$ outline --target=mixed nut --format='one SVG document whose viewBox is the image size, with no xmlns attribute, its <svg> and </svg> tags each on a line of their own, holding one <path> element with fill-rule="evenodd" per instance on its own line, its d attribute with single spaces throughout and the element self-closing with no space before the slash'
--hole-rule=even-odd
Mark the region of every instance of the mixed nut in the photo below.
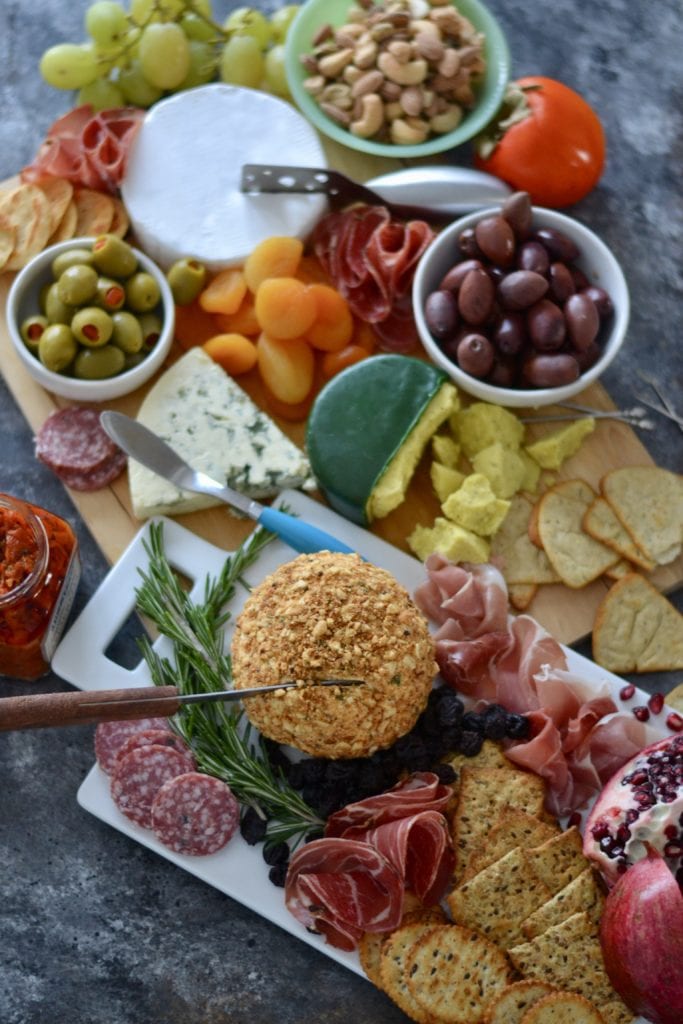
<svg viewBox="0 0 683 1024">
<path fill-rule="evenodd" d="M 422 143 L 432 135 L 448 133 L 457 127 L 465 111 L 475 105 L 474 81 L 485 71 L 484 37 L 452 4 L 437 0 L 390 0 L 382 3 L 361 0 L 348 11 L 346 22 L 339 29 L 325 23 L 314 35 L 312 52 L 302 55 L 301 60 L 309 75 L 302 84 L 327 116 L 356 136 L 401 145 Z"/>
</svg>

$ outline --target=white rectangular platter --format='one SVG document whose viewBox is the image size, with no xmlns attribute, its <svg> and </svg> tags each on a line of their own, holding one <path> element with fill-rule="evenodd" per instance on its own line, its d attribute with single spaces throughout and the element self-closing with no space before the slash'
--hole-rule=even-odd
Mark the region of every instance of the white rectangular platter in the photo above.
<svg viewBox="0 0 683 1024">
<path fill-rule="evenodd" d="M 283 890 L 272 885 L 259 847 L 251 847 L 237 834 L 224 849 L 210 856 L 194 857 L 176 854 L 157 841 L 152 832 L 135 825 L 117 809 L 110 797 L 108 776 L 95 764 L 79 789 L 78 802 L 88 812 L 281 927 L 363 977 L 357 954 L 338 951 L 307 931 L 285 910 Z M 140 582 L 139 570 L 148 565 L 143 543 L 150 530 L 145 524 L 110 572 L 64 637 L 55 654 L 52 667 L 59 676 L 80 689 L 96 690 L 152 684 L 144 660 L 132 669 L 123 668 L 104 653 L 135 608 L 135 590 Z M 298 492 L 287 491 L 280 498 L 294 513 L 351 545 L 360 555 L 391 572 L 411 594 L 424 577 L 422 563 Z M 194 582 L 190 595 L 200 601 L 206 576 L 218 575 L 227 553 L 203 540 L 171 520 L 163 519 L 165 553 L 174 568 Z M 267 547 L 245 577 L 251 586 L 261 581 L 278 566 L 296 555 L 284 542 L 275 541 Z M 596 686 L 609 682 L 616 702 L 623 681 L 567 648 L 568 668 Z M 230 606 L 234 620 L 247 598 L 247 589 L 239 590 Z M 651 724 L 648 743 L 664 734 L 663 728 Z M 646 703 L 647 695 L 638 689 L 630 704 Z M 168 644 L 163 638 L 154 644 L 161 655 L 168 653 Z M 228 623 L 227 642 L 232 634 Z"/>
</svg>

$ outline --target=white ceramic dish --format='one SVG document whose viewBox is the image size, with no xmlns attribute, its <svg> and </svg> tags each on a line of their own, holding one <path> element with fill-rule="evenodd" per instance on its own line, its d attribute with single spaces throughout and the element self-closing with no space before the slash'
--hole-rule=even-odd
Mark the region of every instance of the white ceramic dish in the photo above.
<svg viewBox="0 0 683 1024">
<path fill-rule="evenodd" d="M 420 260 L 413 282 L 413 309 L 420 338 L 430 358 L 446 372 L 462 390 L 481 400 L 510 407 L 539 407 L 565 401 L 577 395 L 601 376 L 617 355 L 626 337 L 630 309 L 628 288 L 622 271 L 613 253 L 597 235 L 578 221 L 556 211 L 537 207 L 533 211 L 533 228 L 549 227 L 561 232 L 577 245 L 581 254 L 576 263 L 594 285 L 598 285 L 607 291 L 614 305 L 614 313 L 606 328 L 601 358 L 573 383 L 552 388 L 521 389 L 503 388 L 473 377 L 461 370 L 443 351 L 428 329 L 423 312 L 427 296 L 436 289 L 446 273 L 456 261 L 456 241 L 463 230 L 474 225 L 484 217 L 501 212 L 499 207 L 492 207 L 468 215 L 456 221 L 439 234 Z"/>
<path fill-rule="evenodd" d="M 84 380 L 50 371 L 27 348 L 20 334 L 20 326 L 25 318 L 40 312 L 39 295 L 42 287 L 53 280 L 50 264 L 58 254 L 76 248 L 89 248 L 94 240 L 88 236 L 69 240 L 50 247 L 31 260 L 15 279 L 8 295 L 6 310 L 6 322 L 15 351 L 30 375 L 47 390 L 62 397 L 79 401 L 96 403 L 111 400 L 136 390 L 150 378 L 162 365 L 172 345 L 174 333 L 174 302 L 166 277 L 157 265 L 141 251 L 134 249 L 140 269 L 149 273 L 157 280 L 161 293 L 162 332 L 154 348 L 145 359 L 136 366 L 115 376 L 98 380 Z"/>
<path fill-rule="evenodd" d="M 259 848 L 249 846 L 237 835 L 221 852 L 202 858 L 177 855 L 158 842 L 152 833 L 134 824 L 118 811 L 110 797 L 108 777 L 95 764 L 79 789 L 78 802 L 88 812 L 249 908 L 351 970 L 364 976 L 356 953 L 346 953 L 329 946 L 321 938 L 306 931 L 285 909 L 282 890 L 271 885 Z M 105 652 L 134 608 L 134 590 L 139 584 L 138 568 L 147 564 L 142 542 L 149 532 L 146 525 L 114 566 L 62 640 L 51 665 L 55 672 L 77 687 L 92 690 L 145 685 L 150 682 L 144 661 L 130 671 L 112 661 Z M 411 592 L 424 578 L 423 564 L 297 491 L 283 492 L 282 499 L 295 513 L 352 545 L 359 553 L 392 573 Z M 165 548 L 171 564 L 193 581 L 193 595 L 200 600 L 206 573 L 215 576 L 227 554 L 167 518 L 163 520 Z M 616 701 L 623 681 L 572 651 L 565 648 L 569 668 L 597 687 L 608 680 Z M 283 542 L 273 541 L 246 575 L 248 583 L 253 586 L 278 566 L 296 555 Z M 649 724 L 648 743 L 666 734 L 664 725 Z M 230 603 L 233 615 L 238 614 L 247 595 L 244 590 Z M 628 705 L 644 704 L 648 696 L 638 689 Z M 169 654 L 165 640 L 154 643 L 160 655 Z"/>
</svg>

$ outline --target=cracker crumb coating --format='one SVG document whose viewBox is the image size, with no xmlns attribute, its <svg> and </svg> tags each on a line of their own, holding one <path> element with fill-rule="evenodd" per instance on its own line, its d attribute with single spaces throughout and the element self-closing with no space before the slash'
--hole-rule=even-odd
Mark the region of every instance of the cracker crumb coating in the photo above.
<svg viewBox="0 0 683 1024">
<path fill-rule="evenodd" d="M 406 591 L 388 572 L 362 560 L 358 555 L 320 552 L 300 556 L 280 567 L 252 591 L 236 624 L 232 645 L 233 682 L 236 689 L 288 681 L 299 681 L 302 687 L 244 701 L 247 716 L 263 735 L 316 757 L 337 758 L 365 756 L 390 745 L 412 728 L 425 705 L 438 669 L 427 622 Z M 364 686 L 315 688 L 305 684 L 329 678 L 364 679 Z"/>
</svg>

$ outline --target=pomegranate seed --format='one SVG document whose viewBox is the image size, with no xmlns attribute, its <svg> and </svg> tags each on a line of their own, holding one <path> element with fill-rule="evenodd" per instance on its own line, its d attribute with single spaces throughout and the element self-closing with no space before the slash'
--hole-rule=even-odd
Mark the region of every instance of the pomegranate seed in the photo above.
<svg viewBox="0 0 683 1024">
<path fill-rule="evenodd" d="M 664 702 L 664 694 L 660 693 L 655 693 L 648 699 L 648 707 L 653 714 L 659 714 L 663 708 Z"/>
<path fill-rule="evenodd" d="M 638 706 L 632 709 L 634 715 L 639 721 L 644 722 L 648 721 L 650 716 L 649 710 L 647 706 Z"/>
<path fill-rule="evenodd" d="M 605 821 L 598 821 L 593 827 L 591 831 L 594 838 L 599 841 L 610 835 L 609 827 Z"/>
<path fill-rule="evenodd" d="M 664 848 L 664 856 L 671 858 L 678 858 L 683 852 L 683 845 L 678 841 L 667 843 Z"/>
<path fill-rule="evenodd" d="M 634 822 L 639 818 L 640 814 L 639 810 L 632 808 L 626 812 L 626 822 L 630 824 Z"/>
<path fill-rule="evenodd" d="M 626 824 L 621 824 L 617 830 L 616 837 L 620 843 L 625 843 L 631 836 L 631 831 Z"/>
<path fill-rule="evenodd" d="M 568 826 L 571 827 L 575 826 L 578 827 L 581 825 L 582 820 L 582 816 L 580 812 L 576 811 L 571 814 L 568 820 Z"/>
<path fill-rule="evenodd" d="M 678 836 L 678 828 L 674 825 L 669 825 L 665 827 L 664 832 L 665 836 L 670 839 L 676 839 Z"/>
<path fill-rule="evenodd" d="M 624 859 L 619 859 L 616 866 L 619 874 L 624 874 L 628 867 L 628 862 Z"/>
<path fill-rule="evenodd" d="M 630 699 L 634 696 L 636 687 L 632 684 L 628 684 L 621 688 L 619 695 L 621 697 L 619 698 L 625 701 Z"/>
<path fill-rule="evenodd" d="M 679 732 L 683 730 L 683 717 L 676 712 L 671 712 L 666 719 L 666 723 L 669 729 L 675 732 Z"/>
</svg>

